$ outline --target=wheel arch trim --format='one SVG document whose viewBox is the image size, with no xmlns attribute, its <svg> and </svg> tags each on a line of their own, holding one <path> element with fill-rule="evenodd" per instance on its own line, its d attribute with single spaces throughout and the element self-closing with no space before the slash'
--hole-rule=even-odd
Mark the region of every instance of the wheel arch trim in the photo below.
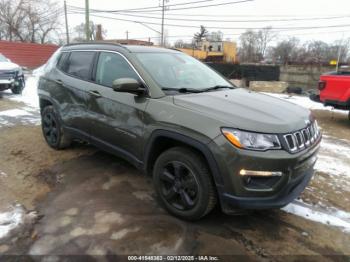
<svg viewBox="0 0 350 262">
<path fill-rule="evenodd" d="M 157 139 L 162 138 L 166 138 L 181 142 L 181 143 L 193 148 L 197 150 L 202 153 L 205 158 L 207 162 L 215 183 L 218 188 L 224 184 L 223 179 L 219 170 L 217 163 L 208 146 L 194 138 L 172 131 L 160 129 L 153 131 L 149 138 L 144 150 L 144 171 L 146 174 L 150 167 L 150 161 L 152 154 L 152 152 L 155 146 Z"/>
</svg>

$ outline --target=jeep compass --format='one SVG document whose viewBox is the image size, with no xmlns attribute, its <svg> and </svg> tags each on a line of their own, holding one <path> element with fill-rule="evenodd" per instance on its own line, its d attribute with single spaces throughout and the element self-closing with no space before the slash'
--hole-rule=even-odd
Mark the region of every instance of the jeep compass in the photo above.
<svg viewBox="0 0 350 262">
<path fill-rule="evenodd" d="M 38 89 L 41 110 L 43 135 L 49 146 L 55 149 L 67 148 L 74 139 L 86 141 L 100 148 L 127 160 L 146 174 L 152 176 L 154 187 L 160 202 L 171 214 L 187 220 L 195 220 L 207 215 L 217 204 L 226 213 L 232 213 L 242 209 L 266 209 L 283 207 L 299 196 L 311 179 L 321 138 L 321 134 L 316 121 L 309 110 L 273 97 L 233 86 L 228 80 L 203 63 L 179 51 L 161 48 L 98 43 L 67 45 L 58 50 L 47 63 L 44 74 L 40 79 Z"/>
</svg>

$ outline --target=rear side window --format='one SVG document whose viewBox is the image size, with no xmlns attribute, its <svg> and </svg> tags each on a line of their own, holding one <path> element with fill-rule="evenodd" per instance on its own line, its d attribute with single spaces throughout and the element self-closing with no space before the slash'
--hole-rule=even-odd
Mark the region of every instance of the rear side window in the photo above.
<svg viewBox="0 0 350 262">
<path fill-rule="evenodd" d="M 62 53 L 58 61 L 57 68 L 61 70 L 62 71 L 66 72 L 67 70 L 68 61 L 67 60 L 69 56 L 70 53 L 64 52 L 66 53 Z"/>
<path fill-rule="evenodd" d="M 115 53 L 101 52 L 99 58 L 97 66 L 96 75 L 96 80 L 97 84 L 103 85 L 105 86 L 112 87 L 113 81 L 122 78 L 132 78 L 136 80 L 139 80 L 138 76 L 125 59 L 121 56 Z"/>
<path fill-rule="evenodd" d="M 46 64 L 42 66 L 43 68 L 44 73 L 48 73 L 54 68 L 56 64 L 60 54 L 61 48 L 59 48 L 59 49 L 55 51 L 55 52 L 46 63 Z"/>
<path fill-rule="evenodd" d="M 91 78 L 91 69 L 93 65 L 94 57 L 95 53 L 93 52 L 77 51 L 75 52 L 71 52 L 67 66 L 67 69 L 64 71 L 69 74 L 77 77 L 84 80 L 90 80 Z"/>
</svg>

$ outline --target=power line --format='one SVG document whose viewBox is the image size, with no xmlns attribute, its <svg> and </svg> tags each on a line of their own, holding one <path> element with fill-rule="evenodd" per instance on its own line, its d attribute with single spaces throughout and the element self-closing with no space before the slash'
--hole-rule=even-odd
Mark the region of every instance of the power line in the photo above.
<svg viewBox="0 0 350 262">
<path fill-rule="evenodd" d="M 342 24 L 338 25 L 316 26 L 289 27 L 273 27 L 273 29 L 286 30 L 298 30 L 309 29 L 328 28 L 349 27 L 350 25 L 350 24 Z M 91 14 L 91 16 L 115 20 L 130 22 L 147 24 L 152 25 L 161 25 L 161 24 L 153 22 L 145 21 L 141 21 L 125 19 L 106 16 Z M 217 27 L 212 26 L 208 26 L 205 28 L 211 29 L 232 30 L 255 30 L 264 29 L 264 27 L 227 27 L 215 26 Z M 194 28 L 198 28 L 198 26 L 194 25 L 190 25 L 168 24 L 164 24 L 164 25 L 172 27 L 177 27 Z M 72 13 L 79 14 L 83 14 L 80 12 L 74 12 Z"/>
<path fill-rule="evenodd" d="M 297 15 L 284 14 L 280 15 L 272 14 L 256 15 L 248 14 L 235 14 L 233 13 L 228 15 L 222 14 L 197 14 L 173 13 L 168 13 L 169 16 L 179 16 L 200 17 L 259 17 L 257 18 L 264 17 L 276 17 L 280 18 L 289 17 L 293 18 L 302 17 L 307 17 L 311 19 L 317 17 L 321 16 L 321 14 Z M 346 14 L 334 14 L 328 15 L 329 17 L 340 16 L 349 16 L 350 14 L 348 13 Z M 148 14 L 154 14 L 153 12 L 141 11 L 137 13 Z M 168 12 L 170 12 L 173 10 L 168 10 Z"/>
<path fill-rule="evenodd" d="M 151 9 L 157 9 L 160 7 L 158 6 L 153 6 L 151 7 L 134 8 L 132 9 L 114 10 L 107 10 L 91 9 L 91 11 L 98 12 L 107 12 L 114 13 L 112 12 L 130 11 L 135 11 Z M 188 2 L 175 4 L 167 5 L 165 5 L 166 7 L 177 6 L 187 5 L 200 3 L 204 2 L 208 2 L 213 1 L 215 0 L 200 0 L 198 1 Z M 80 7 L 74 6 L 68 6 L 75 8 L 80 9 Z"/>
<path fill-rule="evenodd" d="M 204 22 L 214 22 L 235 23 L 243 23 L 266 22 L 270 22 L 291 21 L 303 21 L 324 20 L 329 20 L 345 18 L 350 18 L 350 14 L 346 16 L 322 17 L 310 18 L 295 18 L 287 19 L 289 18 L 283 19 L 269 19 L 249 20 L 220 20 L 214 19 L 216 20 L 210 19 L 193 19 L 179 18 L 175 18 L 167 17 L 167 20 L 176 21 L 183 21 Z M 160 20 L 161 18 L 160 17 L 150 16 L 139 15 L 126 13 L 127 14 L 121 13 L 115 14 L 118 15 L 133 17 L 139 17 L 144 18 L 155 19 Z"/>
<path fill-rule="evenodd" d="M 195 9 L 209 7 L 227 5 L 238 4 L 242 3 L 255 1 L 253 0 L 239 0 L 241 1 L 237 1 L 231 2 L 221 3 L 206 5 L 197 6 L 177 8 L 171 9 L 172 10 L 180 10 Z M 91 13 L 96 12 L 112 13 L 127 12 L 138 12 L 141 10 L 145 10 L 140 8 L 138 9 L 133 9 L 135 10 L 130 9 L 118 10 L 108 10 L 90 9 Z M 158 9 L 160 7 L 156 7 L 158 8 L 153 10 L 146 10 L 149 12 L 161 12 L 162 10 L 163 9 Z M 78 9 L 80 9 L 80 7 L 70 6 L 71 7 Z M 169 7 L 170 5 L 166 6 Z"/>
</svg>

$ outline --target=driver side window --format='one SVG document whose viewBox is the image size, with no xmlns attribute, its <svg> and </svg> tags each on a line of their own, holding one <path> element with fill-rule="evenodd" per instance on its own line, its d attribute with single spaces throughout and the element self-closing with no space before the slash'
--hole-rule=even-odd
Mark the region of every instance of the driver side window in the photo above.
<svg viewBox="0 0 350 262">
<path fill-rule="evenodd" d="M 136 80 L 139 80 L 138 76 L 125 59 L 121 56 L 115 53 L 101 52 L 99 58 L 96 71 L 96 83 L 102 85 L 109 87 L 112 87 L 113 81 L 117 79 L 124 78 L 132 78 Z"/>
</svg>

